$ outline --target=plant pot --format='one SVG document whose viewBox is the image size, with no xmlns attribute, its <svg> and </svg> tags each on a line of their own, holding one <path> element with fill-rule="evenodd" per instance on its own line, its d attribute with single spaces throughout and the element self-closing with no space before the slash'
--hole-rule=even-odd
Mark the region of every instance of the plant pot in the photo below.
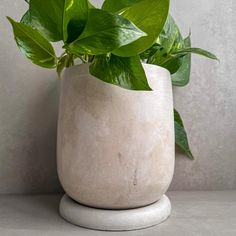
<svg viewBox="0 0 236 236">
<path fill-rule="evenodd" d="M 146 206 L 158 201 L 167 190 L 172 180 L 174 169 L 174 131 L 172 87 L 169 71 L 158 66 L 143 64 L 150 85 L 153 91 L 131 91 L 100 81 L 89 74 L 89 65 L 85 64 L 66 69 L 62 80 L 59 119 L 58 125 L 57 162 L 58 172 L 60 181 L 67 195 L 78 203 L 91 207 L 106 209 L 132 209 Z"/>
</svg>

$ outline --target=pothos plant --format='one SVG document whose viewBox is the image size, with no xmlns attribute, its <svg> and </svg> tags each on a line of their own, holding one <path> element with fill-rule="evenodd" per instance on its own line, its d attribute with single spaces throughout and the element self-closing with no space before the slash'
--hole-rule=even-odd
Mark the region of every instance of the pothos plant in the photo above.
<svg viewBox="0 0 236 236">
<path fill-rule="evenodd" d="M 48 0 L 44 2 L 41 0 L 25 0 L 29 6 L 28 10 L 23 16 L 20 22 L 15 21 L 9 17 L 7 17 L 12 26 L 16 42 L 23 54 L 35 64 L 47 68 L 56 68 L 59 75 L 59 77 L 64 68 L 72 67 L 78 60 L 82 63 L 90 63 L 90 73 L 99 79 L 126 89 L 137 90 L 150 90 L 142 64 L 142 62 L 161 66 L 167 69 L 171 74 L 173 86 L 184 86 L 188 84 L 190 76 L 191 60 L 191 53 L 202 55 L 212 59 L 217 59 L 213 54 L 199 48 L 195 48 L 191 47 L 190 34 L 187 38 L 183 38 L 178 27 L 173 19 L 169 14 L 169 0 L 105 0 L 101 9 L 97 9 L 87 0 Z M 182 120 L 176 109 L 174 112 L 176 144 L 185 152 L 190 159 L 193 159 Z M 55 53 L 52 42 L 63 41 L 62 53 L 59 57 Z"/>
</svg>

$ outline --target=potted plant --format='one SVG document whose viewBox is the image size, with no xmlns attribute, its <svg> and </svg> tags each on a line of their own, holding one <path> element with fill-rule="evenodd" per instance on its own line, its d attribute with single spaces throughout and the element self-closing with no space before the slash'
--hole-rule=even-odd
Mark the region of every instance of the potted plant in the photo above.
<svg viewBox="0 0 236 236">
<path fill-rule="evenodd" d="M 174 20 L 169 14 L 169 0 L 105 0 L 101 9 L 97 9 L 87 0 L 49 0 L 44 4 L 39 0 L 28 0 L 29 8 L 19 23 L 8 17 L 12 25 L 16 43 L 26 57 L 39 66 L 52 69 L 56 67 L 59 77 L 64 69 L 61 85 L 60 111 L 58 125 L 58 172 L 61 183 L 67 195 L 62 200 L 60 209 L 62 216 L 71 222 L 85 227 L 109 230 L 127 230 L 147 227 L 161 222 L 169 216 L 171 207 L 168 198 L 164 196 L 172 179 L 174 168 L 174 141 L 186 153 L 189 158 L 193 159 L 182 120 L 178 112 L 173 109 L 172 86 L 185 86 L 189 82 L 191 62 L 191 53 L 199 54 L 212 59 L 217 59 L 212 53 L 191 46 L 190 36 L 183 38 Z M 62 52 L 61 56 L 56 56 L 52 42 L 63 42 Z"/>
</svg>

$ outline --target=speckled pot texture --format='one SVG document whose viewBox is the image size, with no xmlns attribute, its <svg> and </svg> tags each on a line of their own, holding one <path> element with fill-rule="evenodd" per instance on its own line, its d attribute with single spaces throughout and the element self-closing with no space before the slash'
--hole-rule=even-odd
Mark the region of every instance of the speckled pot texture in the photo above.
<svg viewBox="0 0 236 236">
<path fill-rule="evenodd" d="M 60 181 L 66 193 L 73 199 L 82 204 L 93 207 L 107 209 L 128 209 L 146 206 L 159 200 L 167 190 L 173 177 L 174 165 L 174 130 L 172 89 L 170 75 L 168 71 L 160 67 L 152 65 L 143 65 L 150 85 L 152 92 L 126 90 L 99 80 L 89 74 L 89 65 L 84 64 L 70 68 L 65 71 L 61 83 L 61 94 L 58 127 L 57 156 L 57 165 Z"/>
</svg>

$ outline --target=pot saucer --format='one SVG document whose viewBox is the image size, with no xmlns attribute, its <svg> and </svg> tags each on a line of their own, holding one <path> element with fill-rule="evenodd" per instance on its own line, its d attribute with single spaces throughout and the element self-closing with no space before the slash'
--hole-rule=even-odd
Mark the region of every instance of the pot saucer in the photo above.
<svg viewBox="0 0 236 236">
<path fill-rule="evenodd" d="M 63 218 L 72 224 L 86 228 L 98 230 L 109 231 L 125 231 L 141 229 L 150 227 L 161 223 L 166 220 L 169 216 L 171 212 L 171 205 L 169 200 L 167 196 L 165 195 L 158 201 L 150 205 L 143 207 L 134 209 L 120 210 L 115 210 L 99 209 L 86 206 L 82 205 L 77 202 L 73 200 L 65 194 L 61 200 L 60 205 L 60 213 Z"/>
</svg>

